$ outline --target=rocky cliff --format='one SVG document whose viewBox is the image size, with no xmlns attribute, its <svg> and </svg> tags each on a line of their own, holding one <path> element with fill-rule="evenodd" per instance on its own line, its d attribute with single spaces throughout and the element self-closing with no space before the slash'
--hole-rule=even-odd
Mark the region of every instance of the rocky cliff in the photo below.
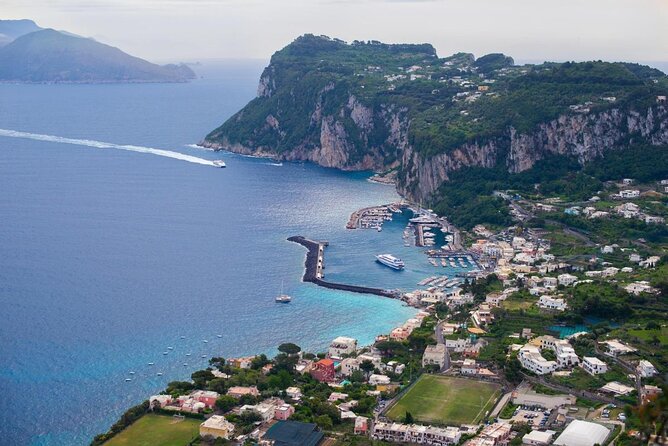
<svg viewBox="0 0 668 446">
<path fill-rule="evenodd" d="M 245 154 L 261 155 L 283 160 L 308 160 L 323 166 L 351 170 L 398 171 L 398 191 L 410 199 L 428 201 L 452 172 L 467 167 L 486 167 L 505 166 L 509 172 L 520 172 L 530 168 L 538 161 L 554 154 L 570 156 L 585 164 L 613 150 L 621 150 L 630 143 L 668 144 L 668 112 L 658 93 L 668 88 L 667 77 L 657 70 L 629 64 L 585 63 L 514 67 L 511 58 L 499 54 L 475 60 L 472 55 L 462 53 L 439 60 L 430 45 L 385 45 L 378 42 L 356 42 L 351 45 L 324 37 L 304 36 L 274 55 L 260 78 L 257 98 L 205 138 L 203 145 Z"/>
<path fill-rule="evenodd" d="M 408 144 L 403 152 L 398 188 L 403 195 L 416 199 L 428 199 L 448 177 L 451 172 L 466 167 L 492 167 L 503 164 L 509 172 L 516 173 L 530 169 L 538 161 L 553 155 L 562 155 L 574 157 L 583 165 L 616 150 L 622 150 L 633 142 L 648 142 L 653 145 L 668 145 L 668 108 L 662 105 L 656 105 L 640 111 L 623 111 L 615 108 L 599 113 L 587 115 L 563 115 L 553 120 L 539 125 L 531 132 L 521 133 L 510 126 L 505 135 L 482 143 L 465 144 L 448 153 L 425 158 Z"/>
</svg>

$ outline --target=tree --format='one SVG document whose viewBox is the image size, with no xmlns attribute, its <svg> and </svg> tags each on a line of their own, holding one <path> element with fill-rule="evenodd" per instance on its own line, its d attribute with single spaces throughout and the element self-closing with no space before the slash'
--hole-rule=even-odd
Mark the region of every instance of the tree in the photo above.
<svg viewBox="0 0 668 446">
<path fill-rule="evenodd" d="M 193 381 L 195 387 L 200 388 L 204 388 L 210 380 L 214 379 L 215 377 L 211 371 L 207 369 L 208 370 L 200 370 L 195 372 L 190 376 Z"/>
<path fill-rule="evenodd" d="M 215 404 L 217 408 L 223 412 L 227 412 L 237 405 L 238 401 L 234 397 L 227 395 L 220 395 L 217 399 Z"/>
<path fill-rule="evenodd" d="M 360 363 L 359 367 L 365 374 L 365 376 L 368 376 L 371 372 L 375 370 L 375 366 L 372 361 L 368 360 L 365 360 Z"/>
<path fill-rule="evenodd" d="M 414 419 L 411 413 L 407 411 L 406 411 L 404 419 L 404 423 L 407 424 L 412 424 L 414 423 Z"/>
<path fill-rule="evenodd" d="M 266 365 L 271 363 L 271 362 L 264 353 L 260 355 L 254 357 L 251 362 L 251 368 L 255 370 L 259 370 L 260 369 Z"/>
<path fill-rule="evenodd" d="M 333 428 L 333 423 L 331 418 L 327 415 L 320 415 L 315 418 L 315 422 L 318 426 L 324 430 L 329 430 Z"/>
<path fill-rule="evenodd" d="M 293 343 L 284 343 L 279 345 L 278 349 L 279 351 L 288 355 L 294 355 L 298 354 L 301 350 L 301 348 L 297 345 Z"/>
</svg>

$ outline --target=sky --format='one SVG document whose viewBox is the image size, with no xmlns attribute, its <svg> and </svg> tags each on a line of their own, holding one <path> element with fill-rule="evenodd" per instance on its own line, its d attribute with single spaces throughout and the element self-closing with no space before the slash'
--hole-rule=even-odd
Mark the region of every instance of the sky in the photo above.
<svg viewBox="0 0 668 446">
<path fill-rule="evenodd" d="M 479 56 L 492 52 L 504 52 L 519 61 L 609 60 L 616 61 L 668 61 L 668 0 L 11 0 L 0 0 L 0 19 L 31 18 L 41 26 L 70 31 L 118 47 L 131 54 L 157 62 L 231 58 L 268 59 L 273 53 L 304 33 L 322 34 L 347 40 L 378 40 L 390 43 L 432 43 L 442 57 L 462 50 Z"/>
</svg>

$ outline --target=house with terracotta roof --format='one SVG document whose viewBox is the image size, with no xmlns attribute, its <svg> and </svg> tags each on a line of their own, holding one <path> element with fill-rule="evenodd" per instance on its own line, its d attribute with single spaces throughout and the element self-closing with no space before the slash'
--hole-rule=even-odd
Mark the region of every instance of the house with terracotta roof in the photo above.
<svg viewBox="0 0 668 446">
<path fill-rule="evenodd" d="M 311 369 L 309 372 L 313 378 L 320 382 L 335 382 L 335 365 L 333 360 L 329 359 L 322 359 L 312 365 Z"/>
</svg>

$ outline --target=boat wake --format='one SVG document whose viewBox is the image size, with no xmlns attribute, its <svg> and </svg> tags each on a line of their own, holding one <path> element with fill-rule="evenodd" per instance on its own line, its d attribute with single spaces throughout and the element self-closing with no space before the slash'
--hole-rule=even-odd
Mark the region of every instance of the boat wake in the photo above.
<svg viewBox="0 0 668 446">
<path fill-rule="evenodd" d="M 198 164 L 212 166 L 216 166 L 212 161 L 197 157 L 167 150 L 133 145 L 123 145 L 92 140 L 68 138 L 58 136 L 32 133 L 4 129 L 0 129 L 0 136 L 26 139 L 84 146 L 103 149 L 115 149 L 156 155 Z"/>
<path fill-rule="evenodd" d="M 211 152 L 215 151 L 214 149 L 198 145 L 199 144 L 186 144 L 185 146 L 189 148 L 194 149 L 206 151 L 211 151 Z"/>
</svg>

